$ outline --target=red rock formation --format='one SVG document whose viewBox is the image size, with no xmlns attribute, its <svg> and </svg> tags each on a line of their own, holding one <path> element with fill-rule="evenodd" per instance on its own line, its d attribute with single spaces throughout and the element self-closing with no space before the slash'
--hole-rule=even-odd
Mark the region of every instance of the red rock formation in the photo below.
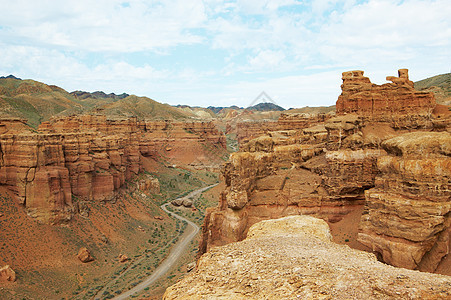
<svg viewBox="0 0 451 300">
<path fill-rule="evenodd" d="M 352 113 L 369 118 L 373 121 L 383 121 L 392 122 L 396 127 L 396 123 L 403 122 L 398 126 L 432 126 L 427 122 L 436 104 L 433 93 L 421 92 L 414 89 L 413 82 L 408 79 L 408 69 L 400 69 L 398 72 L 399 77 L 388 76 L 386 79 L 393 82 L 381 85 L 372 84 L 369 78 L 363 76 L 364 71 L 355 71 L 343 72 L 343 76 L 342 93 L 339 97 L 336 104 L 336 111 L 338 115 Z"/>
<path fill-rule="evenodd" d="M 215 148 L 217 153 L 210 154 L 218 161 L 225 152 L 225 137 L 209 122 L 187 122 L 147 121 L 139 122 L 134 118 L 123 120 L 107 120 L 105 116 L 97 115 L 87 115 L 53 119 L 48 122 L 42 123 L 39 129 L 42 133 L 16 134 L 0 134 L 0 184 L 8 186 L 17 195 L 19 202 L 25 205 L 29 214 L 46 223 L 56 223 L 69 220 L 75 209 L 71 197 L 81 200 L 107 201 L 115 198 L 119 188 L 141 171 L 141 156 L 154 156 L 158 158 L 163 154 L 174 162 L 179 163 L 179 153 L 188 152 L 192 155 L 185 160 L 192 162 L 195 158 L 204 163 L 209 160 L 208 150 Z M 169 148 L 173 149 L 173 155 L 166 153 Z M 156 191 L 156 185 L 151 190 Z"/>
<path fill-rule="evenodd" d="M 20 133 L 31 132 L 31 128 L 30 127 L 26 125 L 27 120 L 23 119 L 15 118 L 0 118 L 0 135 L 3 134 L 10 133 L 8 134 L 16 133 Z"/>
<path fill-rule="evenodd" d="M 320 124 L 330 118 L 330 115 L 324 114 L 317 114 L 315 115 L 299 113 L 284 113 L 279 117 L 278 121 L 267 121 L 263 120 L 259 121 L 251 121 L 239 122 L 237 125 L 237 139 L 240 147 L 251 140 L 263 135 L 270 134 L 270 132 L 285 131 L 295 130 L 299 131 L 313 126 L 317 124 Z"/>
<path fill-rule="evenodd" d="M 433 271 L 449 251 L 450 211 L 450 137 L 447 114 L 437 110 L 431 115 L 435 102 L 432 94 L 414 91 L 406 70 L 400 70 L 398 78 L 390 78 L 393 83 L 380 86 L 372 84 L 361 71 L 343 72 L 343 92 L 337 103 L 338 116 L 308 128 L 282 132 L 270 132 L 241 146 L 242 153 L 233 154 L 223 171 L 226 186 L 217 208 L 209 209 L 205 220 L 200 248 L 201 253 L 215 246 L 243 240 L 250 225 L 264 219 L 270 219 L 293 214 L 310 214 L 333 222 L 337 221 L 354 206 L 365 204 L 365 212 L 361 220 L 359 240 L 380 254 L 385 262 L 402 267 Z M 443 133 L 415 132 L 419 128 L 437 130 Z M 415 131 L 404 136 L 405 129 Z"/>
<path fill-rule="evenodd" d="M 406 134 L 387 140 L 382 144 L 388 155 L 380 157 L 377 164 L 379 170 L 375 188 L 366 192 L 365 212 L 362 216 L 360 226 L 359 241 L 381 254 L 384 261 L 395 266 L 433 272 L 444 256 L 449 253 L 451 218 L 451 192 L 449 184 L 451 180 L 451 134 L 444 132 L 439 133 L 429 132 L 417 132 Z"/>
<path fill-rule="evenodd" d="M 277 138 L 261 137 L 242 147 L 244 152 L 233 153 L 223 169 L 223 174 L 226 186 L 218 207 L 207 211 L 203 231 L 203 237 L 200 247 L 200 253 L 206 251 L 211 247 L 241 240 L 245 237 L 249 227 L 255 223 L 265 219 L 271 219 L 294 214 L 309 214 L 323 218 L 335 223 L 354 206 L 364 204 L 364 191 L 373 186 L 377 170 L 376 165 L 377 158 L 385 153 L 383 150 L 371 149 L 324 151 L 325 142 L 321 142 L 321 138 L 309 140 L 309 144 L 276 145 Z M 311 132 L 320 132 L 322 137 L 323 131 L 311 130 L 307 136 L 312 137 Z"/>
</svg>

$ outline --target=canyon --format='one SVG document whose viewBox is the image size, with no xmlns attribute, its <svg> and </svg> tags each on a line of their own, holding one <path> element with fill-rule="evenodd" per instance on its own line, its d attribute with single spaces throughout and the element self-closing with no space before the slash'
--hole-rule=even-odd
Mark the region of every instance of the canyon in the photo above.
<svg viewBox="0 0 451 300">
<path fill-rule="evenodd" d="M 451 116 L 450 111 L 436 104 L 432 93 L 415 90 L 406 69 L 400 69 L 397 77 L 386 77 L 391 83 L 380 85 L 373 84 L 361 71 L 343 72 L 342 92 L 337 101 L 337 111 L 335 116 L 318 115 L 313 117 L 302 115 L 285 116 L 265 127 L 258 124 L 237 125 L 248 129 L 243 135 L 239 152 L 231 154 L 222 171 L 226 187 L 221 195 L 218 207 L 209 209 L 205 218 L 199 250 L 199 256 L 216 247 L 245 239 L 251 226 L 263 220 L 278 218 L 291 215 L 309 215 L 325 219 L 332 227 L 360 211 L 353 221 L 355 245 L 359 248 L 376 253 L 381 260 L 395 266 L 432 272 L 436 271 L 449 273 L 449 266 L 451 198 L 450 184 L 451 178 Z M 261 133 L 256 128 L 263 128 L 264 135 L 250 139 Z"/>
</svg>

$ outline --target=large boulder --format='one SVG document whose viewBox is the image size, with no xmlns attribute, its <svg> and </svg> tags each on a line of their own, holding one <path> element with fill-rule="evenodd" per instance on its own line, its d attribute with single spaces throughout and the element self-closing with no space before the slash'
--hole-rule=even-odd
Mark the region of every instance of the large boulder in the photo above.
<svg viewBox="0 0 451 300">
<path fill-rule="evenodd" d="M 0 282 L 5 281 L 14 282 L 16 279 L 16 274 L 14 270 L 8 265 L 4 266 L 5 267 L 0 268 Z"/>
<path fill-rule="evenodd" d="M 195 271 L 186 276 L 180 281 L 166 290 L 163 299 L 332 299 L 449 299 L 451 295 L 451 277 L 396 268 L 379 262 L 373 254 L 352 249 L 345 245 L 338 245 L 331 241 L 328 225 L 324 221 L 308 216 L 293 216 L 274 220 L 264 221 L 251 227 L 247 238 L 243 241 L 212 249 L 201 257 Z"/>
<path fill-rule="evenodd" d="M 79 251 L 77 256 L 80 261 L 84 263 L 86 263 L 94 260 L 94 259 L 91 255 L 89 251 L 86 247 L 81 247 Z"/>
</svg>

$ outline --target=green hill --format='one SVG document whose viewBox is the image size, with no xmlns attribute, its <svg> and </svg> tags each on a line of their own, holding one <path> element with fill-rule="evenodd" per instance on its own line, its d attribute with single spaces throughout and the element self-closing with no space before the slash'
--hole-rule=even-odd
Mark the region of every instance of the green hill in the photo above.
<svg viewBox="0 0 451 300">
<path fill-rule="evenodd" d="M 181 119 L 194 117 L 194 114 L 172 106 L 167 104 L 163 104 L 146 97 L 140 97 L 133 95 L 123 98 L 112 103 L 107 104 L 97 107 L 100 111 L 108 116 L 121 116 L 126 117 L 131 116 L 135 116 L 142 119 Z"/>
<path fill-rule="evenodd" d="M 135 116 L 141 119 L 181 119 L 193 117 L 193 113 L 164 104 L 155 101 L 146 97 L 129 96 L 128 94 L 117 95 L 100 92 L 89 93 L 85 92 L 77 92 L 69 93 L 63 89 L 53 85 L 49 85 L 32 80 L 22 80 L 11 75 L 6 77 L 0 77 L 0 117 L 10 117 L 28 119 L 27 124 L 36 129 L 40 123 L 49 119 L 54 116 L 58 116 L 96 112 L 101 112 L 110 117 L 126 117 Z"/>
<path fill-rule="evenodd" d="M 64 90 L 56 86 L 51 86 L 32 80 L 22 80 L 14 78 L 0 78 L 0 117 L 17 117 L 27 119 L 29 125 L 35 128 L 43 121 L 66 110 L 70 109 L 83 110 L 83 104 Z"/>
<path fill-rule="evenodd" d="M 265 102 L 264 102 L 248 107 L 247 110 L 262 111 L 282 111 L 286 110 L 284 108 L 273 103 Z"/>
<path fill-rule="evenodd" d="M 451 73 L 445 73 L 447 74 L 442 74 L 418 81 L 414 83 L 416 90 L 433 92 L 435 95 L 437 103 L 448 105 L 451 105 Z"/>
</svg>

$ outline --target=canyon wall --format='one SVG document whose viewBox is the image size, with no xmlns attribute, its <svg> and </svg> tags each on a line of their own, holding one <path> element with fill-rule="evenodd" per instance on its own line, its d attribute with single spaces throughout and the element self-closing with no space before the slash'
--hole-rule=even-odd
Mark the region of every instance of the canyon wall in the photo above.
<svg viewBox="0 0 451 300">
<path fill-rule="evenodd" d="M 199 249 L 201 254 L 217 246 L 244 239 L 250 226 L 262 220 L 300 214 L 307 214 L 322 218 L 331 223 L 338 222 L 348 213 L 357 207 L 365 207 L 360 223 L 359 241 L 380 255 L 385 262 L 402 267 L 433 271 L 449 251 L 450 164 L 449 145 L 451 141 L 448 110 L 435 114 L 433 94 L 416 92 L 408 79 L 407 70 L 399 70 L 400 77 L 390 78 L 394 83 L 378 86 L 363 77 L 363 71 L 343 72 L 343 92 L 337 103 L 337 116 L 328 118 L 320 122 L 315 118 L 310 122 L 303 123 L 311 127 L 281 131 L 266 131 L 264 136 L 256 138 L 241 146 L 240 152 L 232 154 L 222 171 L 226 186 L 217 208 L 209 209 L 204 222 L 203 234 Z M 400 150 L 409 147 L 416 150 Z M 415 137 L 422 137 L 420 143 Z M 297 128 L 299 122 L 291 128 Z"/>
<path fill-rule="evenodd" d="M 75 204 L 79 201 L 108 201 L 116 198 L 118 189 L 142 170 L 142 157 L 155 155 L 155 159 L 162 160 L 166 152 L 174 148 L 180 151 L 196 148 L 199 154 L 203 154 L 202 147 L 215 147 L 220 155 L 221 149 L 225 152 L 225 138 L 211 123 L 199 122 L 187 122 L 145 121 L 139 122 L 134 118 L 122 120 L 107 120 L 105 116 L 97 115 L 88 115 L 54 119 L 41 124 L 37 133 L 30 130 L 26 133 L 12 130 L 17 126 L 17 121 L 5 120 L 0 122 L 0 128 L 5 128 L 4 133 L 0 135 L 0 184 L 5 185 L 16 194 L 18 201 L 26 207 L 28 214 L 46 223 L 57 223 L 69 220 L 77 208 Z M 165 158 L 171 164 L 178 161 Z M 204 159 L 208 160 L 208 155 L 204 153 Z"/>
<path fill-rule="evenodd" d="M 344 72 L 342 75 L 343 84 L 341 85 L 342 91 L 336 103 L 336 111 L 337 115 L 354 113 L 364 117 L 373 122 L 389 122 L 393 128 L 431 128 L 432 124 L 431 115 L 436 103 L 433 92 L 423 92 L 415 90 L 413 82 L 409 80 L 407 68 L 398 70 L 398 77 L 391 76 L 387 76 L 386 80 L 393 82 L 380 85 L 371 83 L 369 77 L 363 77 L 364 71 L 354 71 Z"/>
<path fill-rule="evenodd" d="M 240 146 L 241 146 L 253 139 L 266 134 L 270 132 L 281 131 L 300 130 L 311 127 L 314 125 L 322 123 L 332 116 L 329 114 L 318 114 L 296 113 L 282 113 L 277 121 L 264 120 L 254 121 L 250 120 L 237 123 L 237 139 Z"/>
<path fill-rule="evenodd" d="M 380 254 L 383 261 L 396 266 L 432 272 L 436 269 L 443 257 L 449 253 L 451 221 L 451 134 L 444 132 L 416 132 L 403 134 L 382 142 L 382 146 L 388 153 L 378 159 L 377 166 L 379 171 L 376 177 L 375 187 L 366 192 L 365 210 L 361 218 L 358 240 Z"/>
<path fill-rule="evenodd" d="M 212 247 L 242 240 L 250 226 L 262 220 L 277 218 L 290 215 L 307 214 L 322 218 L 335 223 L 356 206 L 364 204 L 364 191 L 374 186 L 377 169 L 376 163 L 378 157 L 385 155 L 385 150 L 377 148 L 367 140 L 366 135 L 362 138 L 362 144 L 357 148 L 354 136 L 360 125 L 358 117 L 347 117 L 330 118 L 325 124 L 315 126 L 298 131 L 291 131 L 291 135 L 287 135 L 286 131 L 269 133 L 270 135 L 259 137 L 242 146 L 241 152 L 233 153 L 222 171 L 226 186 L 222 193 L 218 207 L 208 210 L 204 223 L 203 236 L 200 246 L 200 253 L 204 253 Z M 338 138 L 334 132 L 339 130 L 343 133 Z M 341 146 L 347 144 L 347 148 Z"/>
</svg>

